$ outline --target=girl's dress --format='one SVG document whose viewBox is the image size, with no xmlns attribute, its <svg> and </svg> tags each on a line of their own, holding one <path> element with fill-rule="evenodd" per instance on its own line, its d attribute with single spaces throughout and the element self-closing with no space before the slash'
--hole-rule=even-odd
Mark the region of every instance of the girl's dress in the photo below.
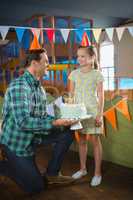
<svg viewBox="0 0 133 200">
<path fill-rule="evenodd" d="M 87 114 L 91 114 L 93 116 L 89 119 L 86 119 L 81 121 L 83 128 L 80 132 L 84 134 L 102 134 L 103 130 L 102 126 L 100 127 L 96 127 L 95 124 L 95 119 L 98 113 L 98 107 L 97 88 L 97 84 L 102 81 L 104 80 L 102 73 L 98 70 L 93 69 L 90 71 L 85 73 L 81 72 L 80 68 L 71 72 L 68 78 L 72 81 L 74 82 L 75 86 L 74 95 L 74 99 L 75 103 L 84 103 L 86 107 L 87 111 Z"/>
</svg>

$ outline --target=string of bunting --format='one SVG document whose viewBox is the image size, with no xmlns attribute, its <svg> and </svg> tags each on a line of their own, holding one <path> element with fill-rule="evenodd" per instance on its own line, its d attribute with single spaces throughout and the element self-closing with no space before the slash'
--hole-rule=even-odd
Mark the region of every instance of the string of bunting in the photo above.
<svg viewBox="0 0 133 200">
<path fill-rule="evenodd" d="M 123 99 L 122 99 L 119 101 L 113 106 L 103 113 L 104 118 L 110 123 L 113 129 L 115 129 L 116 132 L 117 128 L 117 124 L 116 115 L 116 111 L 117 111 L 124 115 L 124 117 L 126 117 L 128 121 L 131 121 L 131 117 L 129 111 L 127 101 L 124 97 Z M 78 131 L 75 131 L 75 137 L 77 142 L 81 141 L 80 140 L 80 137 Z"/>
<path fill-rule="evenodd" d="M 93 28 L 75 29 L 62 29 L 56 28 L 53 29 L 49 28 L 39 28 L 27 27 L 9 26 L 0 26 L 0 33 L 3 41 L 4 40 L 5 40 L 9 30 L 13 28 L 16 32 L 17 37 L 19 42 L 21 42 L 22 41 L 25 30 L 30 30 L 35 38 L 36 36 L 38 41 L 39 41 L 40 31 L 45 31 L 47 35 L 47 37 L 49 41 L 54 43 L 54 36 L 59 30 L 65 43 L 67 43 L 68 37 L 71 32 L 74 31 L 77 36 L 82 43 L 83 45 L 85 39 L 87 41 L 86 44 L 89 44 L 89 35 L 88 31 L 92 31 L 94 37 L 96 42 L 98 43 L 99 41 L 99 39 L 103 29 L 101 28 Z M 122 38 L 123 34 L 125 30 L 128 30 L 131 36 L 133 37 L 133 27 L 129 26 L 131 27 L 124 27 L 110 28 L 106 28 L 104 29 L 106 32 L 108 36 L 111 41 L 113 40 L 114 30 L 116 30 L 117 35 L 119 42 Z M 34 38 L 33 39 L 34 41 Z"/>
</svg>

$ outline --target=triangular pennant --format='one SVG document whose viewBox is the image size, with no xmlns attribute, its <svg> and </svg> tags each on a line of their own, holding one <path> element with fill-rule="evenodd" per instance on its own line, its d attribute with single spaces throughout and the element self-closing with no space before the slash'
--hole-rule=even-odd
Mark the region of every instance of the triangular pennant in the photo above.
<svg viewBox="0 0 133 200">
<path fill-rule="evenodd" d="M 129 113 L 127 104 L 126 100 L 123 99 L 119 101 L 116 105 L 116 109 L 122 113 L 128 120 L 131 120 Z"/>
<path fill-rule="evenodd" d="M 75 132 L 75 138 L 77 142 L 80 142 L 80 135 L 76 130 Z"/>
<path fill-rule="evenodd" d="M 116 123 L 116 118 L 115 109 L 114 108 L 110 108 L 110 109 L 104 112 L 104 117 L 107 119 L 114 129 L 116 129 L 117 128 Z"/>
<path fill-rule="evenodd" d="M 123 35 L 125 28 L 126 27 L 118 27 L 120 28 L 116 28 L 117 35 L 119 40 L 120 41 Z"/>
<path fill-rule="evenodd" d="M 24 33 L 25 29 L 23 28 L 15 28 L 17 36 L 18 39 L 20 43 L 21 43 Z"/>
<path fill-rule="evenodd" d="M 111 41 L 112 41 L 113 38 L 114 28 L 107 28 L 105 29 L 108 36 Z"/>
<path fill-rule="evenodd" d="M 128 27 L 128 30 L 132 37 L 133 37 L 133 27 Z"/>
<path fill-rule="evenodd" d="M 54 37 L 55 30 L 51 29 L 47 29 L 49 30 L 46 30 L 47 35 L 50 42 L 53 42 L 55 41 L 53 41 Z"/>
<path fill-rule="evenodd" d="M 93 30 L 93 34 L 97 43 L 98 43 L 101 32 L 101 28 L 97 28 L 99 29 L 93 29 L 92 32 Z"/>
<path fill-rule="evenodd" d="M 38 28 L 32 28 L 31 30 L 34 36 L 35 34 L 37 38 L 38 39 L 40 35 L 40 29 Z"/>
<path fill-rule="evenodd" d="M 80 42 L 82 41 L 83 33 L 84 35 L 84 30 L 82 30 L 78 29 L 80 30 L 75 30 L 75 32 Z"/>
<path fill-rule="evenodd" d="M 39 43 L 36 35 L 34 35 L 34 38 L 31 44 L 30 49 L 31 50 L 36 49 L 40 49 L 41 47 Z"/>
<path fill-rule="evenodd" d="M 10 27 L 8 26 L 0 26 L 0 32 L 3 40 L 5 40 L 7 34 Z"/>
<path fill-rule="evenodd" d="M 89 40 L 88 36 L 86 32 L 84 32 L 82 39 L 81 45 L 84 46 L 89 46 Z"/>
<path fill-rule="evenodd" d="M 62 35 L 65 42 L 66 44 L 70 30 L 68 29 L 60 29 L 60 31 Z"/>
</svg>

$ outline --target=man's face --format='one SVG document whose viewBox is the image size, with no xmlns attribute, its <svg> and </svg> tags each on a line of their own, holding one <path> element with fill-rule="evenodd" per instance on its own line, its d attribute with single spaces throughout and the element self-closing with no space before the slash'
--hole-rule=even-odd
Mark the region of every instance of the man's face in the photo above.
<svg viewBox="0 0 133 200">
<path fill-rule="evenodd" d="M 37 73 L 39 77 L 41 77 L 45 75 L 46 74 L 47 74 L 49 62 L 48 57 L 46 53 L 43 53 L 39 56 L 41 56 L 41 58 L 39 62 L 37 62 Z"/>
</svg>

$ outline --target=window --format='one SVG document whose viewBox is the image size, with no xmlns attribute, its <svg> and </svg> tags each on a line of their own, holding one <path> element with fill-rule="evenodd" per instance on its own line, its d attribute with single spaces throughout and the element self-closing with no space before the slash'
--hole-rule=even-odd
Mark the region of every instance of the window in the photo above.
<svg viewBox="0 0 133 200">
<path fill-rule="evenodd" d="M 100 67 L 101 67 L 105 82 L 104 80 L 104 89 L 107 90 L 114 90 L 115 88 L 115 80 L 114 75 L 115 75 L 114 58 L 114 46 L 112 42 L 103 42 L 100 46 Z"/>
<path fill-rule="evenodd" d="M 133 89 L 133 78 L 130 78 L 124 77 L 120 79 L 119 80 L 119 89 Z"/>
</svg>

